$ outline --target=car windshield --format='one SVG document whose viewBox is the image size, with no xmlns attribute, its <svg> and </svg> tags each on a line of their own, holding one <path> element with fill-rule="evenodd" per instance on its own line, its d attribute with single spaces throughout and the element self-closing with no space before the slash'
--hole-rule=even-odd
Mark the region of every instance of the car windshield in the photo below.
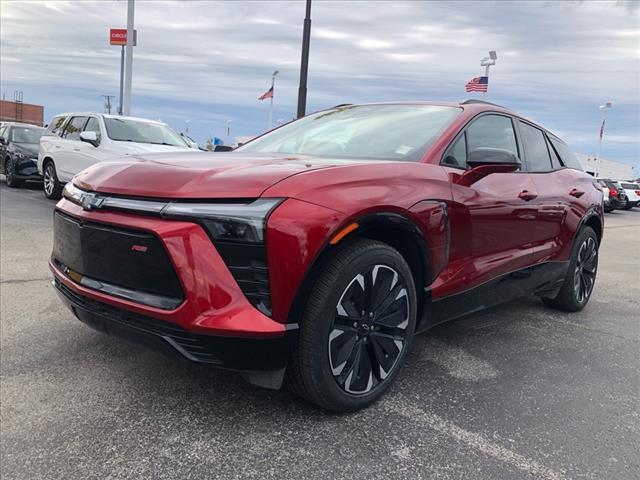
<svg viewBox="0 0 640 480">
<path fill-rule="evenodd" d="M 159 123 L 155 123 L 135 120 L 115 118 L 105 118 L 104 121 L 109 138 L 116 141 L 123 141 L 183 147 L 187 146 L 178 133 L 166 125 Z"/>
<path fill-rule="evenodd" d="M 284 126 L 255 140 L 235 150 L 245 152 L 303 154 L 325 157 L 358 158 L 382 160 L 419 161 L 428 147 L 461 110 L 456 107 L 425 105 L 393 105 L 382 105 L 343 106 L 314 114 Z"/>
<path fill-rule="evenodd" d="M 39 128 L 19 127 L 13 127 L 11 135 L 11 141 L 15 143 L 38 144 L 41 136 L 44 130 Z"/>
</svg>

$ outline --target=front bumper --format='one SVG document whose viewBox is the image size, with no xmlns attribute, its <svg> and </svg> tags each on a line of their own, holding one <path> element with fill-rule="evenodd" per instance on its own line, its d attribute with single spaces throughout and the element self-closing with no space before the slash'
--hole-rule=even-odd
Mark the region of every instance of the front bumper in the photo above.
<svg viewBox="0 0 640 480">
<path fill-rule="evenodd" d="M 37 159 L 20 158 L 16 161 L 15 168 L 16 168 L 15 175 L 16 178 L 23 180 L 42 181 L 42 176 L 39 174 L 37 166 Z"/>
<path fill-rule="evenodd" d="M 173 309 L 164 309 L 144 304 L 96 290 L 80 283 L 52 261 L 49 265 L 55 279 L 54 284 L 64 303 L 80 320 L 103 332 L 130 339 L 166 353 L 179 356 L 192 361 L 212 364 L 224 368 L 243 371 L 271 371 L 284 369 L 297 337 L 297 325 L 280 323 L 258 311 L 246 298 L 206 233 L 199 225 L 188 222 L 166 220 L 105 211 L 87 211 L 63 198 L 56 207 L 65 214 L 85 222 L 97 222 L 117 227 L 132 228 L 151 233 L 163 243 L 184 291 L 184 300 Z"/>
<path fill-rule="evenodd" d="M 185 359 L 193 362 L 210 364 L 223 368 L 242 371 L 273 371 L 285 368 L 292 346 L 296 342 L 297 331 L 291 330 L 281 337 L 271 338 L 244 338 L 194 334 L 177 325 L 148 317 L 92 300 L 76 293 L 56 277 L 53 283 L 60 298 L 79 320 L 96 330 L 139 344 L 169 356 Z"/>
</svg>

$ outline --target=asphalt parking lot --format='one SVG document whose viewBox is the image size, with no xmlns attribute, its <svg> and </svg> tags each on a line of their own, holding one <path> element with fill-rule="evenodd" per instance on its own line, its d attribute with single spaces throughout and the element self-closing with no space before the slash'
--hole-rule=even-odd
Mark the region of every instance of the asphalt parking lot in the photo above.
<svg viewBox="0 0 640 480">
<path fill-rule="evenodd" d="M 590 304 L 579 314 L 563 314 L 548 309 L 535 299 L 526 299 L 436 328 L 418 338 L 407 363 L 392 390 L 375 406 L 353 415 L 326 414 L 285 392 L 267 391 L 248 385 L 235 374 L 183 363 L 100 334 L 81 324 L 60 304 L 51 286 L 47 262 L 52 243 L 52 202 L 47 201 L 38 188 L 11 190 L 3 182 L 0 186 L 1 219 L 0 268 L 1 477 L 5 479 L 208 478 L 316 478 L 569 479 L 640 479 L 640 264 L 640 209 L 607 214 L 597 283 Z"/>
</svg>

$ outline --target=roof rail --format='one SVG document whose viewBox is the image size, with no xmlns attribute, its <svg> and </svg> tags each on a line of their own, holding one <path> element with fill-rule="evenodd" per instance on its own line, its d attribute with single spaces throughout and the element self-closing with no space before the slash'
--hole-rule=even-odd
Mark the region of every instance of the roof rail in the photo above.
<svg viewBox="0 0 640 480">
<path fill-rule="evenodd" d="M 345 103 L 343 104 L 339 104 L 332 107 L 330 108 L 332 109 L 339 108 L 347 106 L 350 106 L 354 104 L 349 103 Z"/>
<path fill-rule="evenodd" d="M 502 108 L 506 108 L 502 106 L 494 103 L 493 103 L 482 100 L 472 99 L 470 99 L 460 103 L 462 104 L 460 105 L 477 104 L 482 104 L 494 106 Z"/>
</svg>

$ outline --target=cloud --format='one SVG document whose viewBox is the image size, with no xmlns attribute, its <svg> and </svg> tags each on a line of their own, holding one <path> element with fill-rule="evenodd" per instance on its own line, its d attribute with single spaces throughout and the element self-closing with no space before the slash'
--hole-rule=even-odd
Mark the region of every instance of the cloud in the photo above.
<svg viewBox="0 0 640 480">
<path fill-rule="evenodd" d="M 577 151 L 595 152 L 599 126 L 598 105 L 611 100 L 615 106 L 608 114 L 603 156 L 638 162 L 640 146 L 629 139 L 640 138 L 639 112 L 640 108 L 640 36 L 637 2 L 513 2 L 315 1 L 312 7 L 312 30 L 308 104 L 310 111 L 341 103 L 417 99 L 464 100 L 464 82 L 483 71 L 478 62 L 491 49 L 498 50 L 498 63 L 491 70 L 488 100 L 507 105 L 557 131 L 566 133 L 566 139 Z M 234 134 L 255 134 L 266 128 L 267 103 L 256 100 L 268 87 L 271 73 L 278 68 L 274 118 L 292 119 L 296 106 L 304 4 L 298 1 L 280 2 L 137 1 L 135 18 L 139 41 L 134 54 L 134 113 L 171 122 L 180 129 L 188 118 L 191 130 L 201 141 L 211 133 L 222 135 L 226 118 L 233 119 Z M 25 100 L 44 104 L 48 117 L 62 110 L 102 109 L 100 94 L 118 93 L 120 48 L 108 46 L 108 28 L 126 26 L 126 1 L 45 2 L 0 1 L 0 83 L 8 99 L 14 90 L 24 90 Z"/>
</svg>

